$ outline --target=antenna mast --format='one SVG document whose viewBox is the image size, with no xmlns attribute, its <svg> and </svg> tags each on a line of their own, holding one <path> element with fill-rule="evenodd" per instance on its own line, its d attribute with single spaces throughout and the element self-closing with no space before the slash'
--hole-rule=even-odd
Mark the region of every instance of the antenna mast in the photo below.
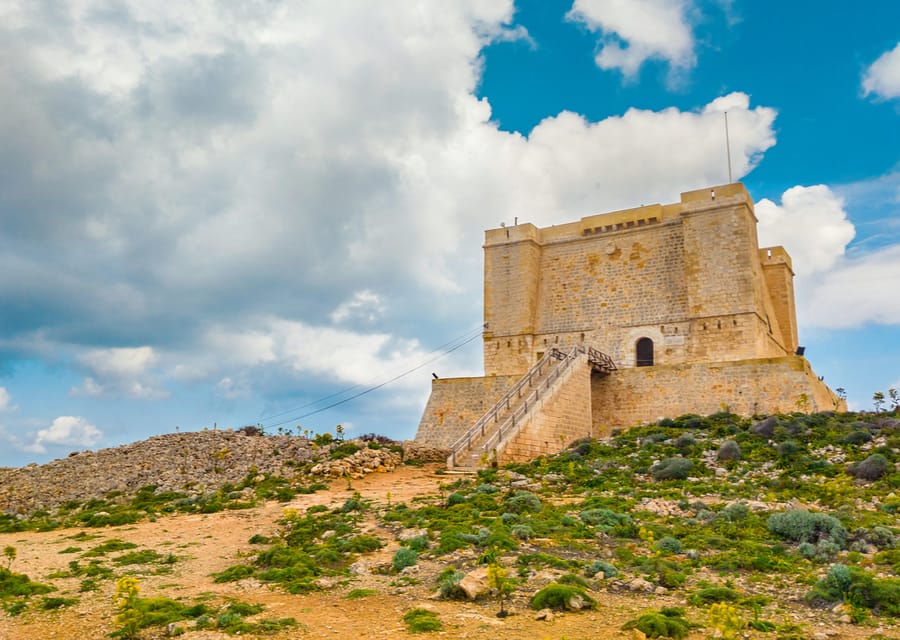
<svg viewBox="0 0 900 640">
<path fill-rule="evenodd" d="M 728 172 L 728 177 L 729 183 L 733 183 L 732 173 L 732 169 L 730 147 L 729 131 L 728 127 L 727 110 L 724 113 L 725 134 L 726 140 L 726 149 Z"/>
</svg>

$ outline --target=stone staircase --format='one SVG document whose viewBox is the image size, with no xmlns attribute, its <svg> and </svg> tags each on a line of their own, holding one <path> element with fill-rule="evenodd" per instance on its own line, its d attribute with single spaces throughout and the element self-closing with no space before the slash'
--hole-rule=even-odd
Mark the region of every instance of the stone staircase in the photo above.
<svg viewBox="0 0 900 640">
<path fill-rule="evenodd" d="M 590 347 L 578 346 L 567 352 L 552 348 L 465 433 L 450 445 L 451 453 L 447 460 L 448 469 L 457 472 L 475 472 L 478 468 L 488 466 L 498 450 L 508 443 L 529 420 L 534 412 L 540 410 L 543 400 L 549 399 L 578 366 L 591 366 L 593 370 L 608 373 L 616 369 L 610 358 Z"/>
</svg>

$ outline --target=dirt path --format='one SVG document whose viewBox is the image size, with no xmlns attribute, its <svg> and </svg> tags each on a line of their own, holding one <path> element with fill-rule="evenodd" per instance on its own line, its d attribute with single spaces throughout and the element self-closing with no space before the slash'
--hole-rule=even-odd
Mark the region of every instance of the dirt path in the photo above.
<svg viewBox="0 0 900 640">
<path fill-rule="evenodd" d="M 191 602 L 199 597 L 228 598 L 265 605 L 264 617 L 294 617 L 300 625 L 270 638 L 350 638 L 357 640 L 409 637 L 401 617 L 416 605 L 436 610 L 444 624 L 444 630 L 435 636 L 479 640 L 562 639 L 577 640 L 632 637 L 619 629 L 623 622 L 650 608 L 680 604 L 680 598 L 655 598 L 609 593 L 594 594 L 600 604 L 596 611 L 556 616 L 552 622 L 535 620 L 524 593 L 512 603 L 514 615 L 498 620 L 495 604 L 447 602 L 429 598 L 434 590 L 433 574 L 445 566 L 441 563 L 421 564 L 420 584 L 402 585 L 395 576 L 368 574 L 353 577 L 329 591 L 297 596 L 253 582 L 215 584 L 210 575 L 237 563 L 256 550 L 247 540 L 255 534 L 271 536 L 285 507 L 301 510 L 313 505 L 338 506 L 358 491 L 364 498 L 380 503 L 408 502 L 417 496 L 438 495 L 440 485 L 454 479 L 435 474 L 436 466 L 402 467 L 391 473 L 373 474 L 348 486 L 346 480 L 333 481 L 331 490 L 298 497 L 288 504 L 271 502 L 254 509 L 203 515 L 178 515 L 127 526 L 102 529 L 72 529 L 41 533 L 0 534 L 0 546 L 12 545 L 18 551 L 12 570 L 29 575 L 34 580 L 47 582 L 49 575 L 66 569 L 70 560 L 79 559 L 79 553 L 61 553 L 74 546 L 87 550 L 106 540 L 116 538 L 178 557 L 171 574 L 141 576 L 142 596 L 163 595 Z M 113 604 L 114 580 L 99 580 L 99 590 L 79 594 L 81 578 L 53 578 L 60 590 L 51 595 L 79 598 L 77 604 L 51 612 L 28 611 L 14 618 L 0 612 L 0 640 L 80 640 L 106 637 L 115 628 Z M 876 629 L 842 628 L 840 638 L 859 640 L 870 637 Z M 232 638 L 217 631 L 192 631 L 181 637 L 192 640 Z M 356 588 L 372 588 L 378 593 L 361 599 L 346 600 L 347 591 Z M 395 541 L 375 556 L 374 561 L 388 561 L 396 546 Z M 165 630 L 145 630 L 142 638 L 164 638 Z M 77 542 L 72 537 L 82 531 L 99 537 Z"/>
</svg>

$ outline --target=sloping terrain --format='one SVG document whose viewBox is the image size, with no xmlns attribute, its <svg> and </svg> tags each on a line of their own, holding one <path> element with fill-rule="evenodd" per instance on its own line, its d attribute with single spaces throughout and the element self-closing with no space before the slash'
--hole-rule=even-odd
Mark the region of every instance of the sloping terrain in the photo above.
<svg viewBox="0 0 900 640">
<path fill-rule="evenodd" d="M 5 569 L 0 572 L 0 638 L 101 638 L 112 632 L 142 638 L 166 637 L 381 638 L 408 637 L 410 626 L 403 617 L 416 608 L 433 611 L 447 638 L 640 638 L 622 624 L 666 607 L 670 616 L 646 617 L 642 628 L 649 632 L 664 619 L 693 623 L 689 638 L 741 637 L 780 639 L 831 638 L 900 638 L 900 550 L 898 544 L 900 421 L 888 415 L 791 415 L 750 422 L 724 413 L 709 417 L 687 416 L 619 434 L 606 441 L 579 441 L 557 456 L 474 475 L 447 475 L 439 464 L 372 465 L 369 474 L 347 462 L 386 454 L 390 446 L 373 443 L 320 443 L 299 463 L 280 466 L 284 476 L 252 469 L 242 478 L 200 489 L 137 487 L 2 520 Z M 230 455 L 241 460 L 240 444 L 265 448 L 268 437 L 231 439 Z M 346 469 L 353 475 L 327 480 L 309 471 L 332 474 Z M 531 601 L 540 592 L 548 611 L 538 614 Z M 500 592 L 511 615 L 499 618 Z M 678 635 L 682 626 L 672 621 L 668 633 Z M 22 495 L 20 488 L 5 487 L 6 494 Z M 139 442 L 126 455 L 139 455 Z"/>
</svg>

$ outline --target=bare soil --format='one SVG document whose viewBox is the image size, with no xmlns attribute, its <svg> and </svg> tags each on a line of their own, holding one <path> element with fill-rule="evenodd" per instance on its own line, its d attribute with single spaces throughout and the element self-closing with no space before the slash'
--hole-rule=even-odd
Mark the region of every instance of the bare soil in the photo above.
<svg viewBox="0 0 900 640">
<path fill-rule="evenodd" d="M 77 640 L 103 638 L 115 629 L 113 600 L 115 580 L 100 580 L 98 591 L 79 593 L 80 578 L 47 578 L 52 572 L 63 571 L 78 554 L 62 554 L 62 550 L 75 546 L 87 550 L 112 537 L 179 557 L 170 574 L 141 576 L 141 596 L 162 595 L 190 602 L 208 596 L 215 602 L 227 598 L 266 605 L 260 617 L 273 618 L 294 617 L 299 624 L 270 638 L 352 638 L 356 640 L 410 637 L 401 616 L 416 606 L 437 611 L 445 627 L 433 636 L 482 640 L 632 638 L 631 633 L 619 630 L 624 622 L 649 609 L 684 604 L 681 595 L 650 596 L 607 592 L 592 593 L 600 605 L 595 611 L 557 614 L 552 621 L 538 621 L 528 606 L 529 593 L 519 593 L 511 603 L 512 616 L 498 619 L 496 602 L 463 603 L 434 600 L 434 577 L 445 565 L 422 560 L 417 573 L 410 574 L 420 582 L 409 586 L 395 576 L 370 573 L 350 577 L 326 591 L 303 595 L 292 595 L 254 581 L 215 584 L 210 574 L 223 570 L 259 550 L 247 542 L 253 534 L 272 535 L 278 530 L 277 521 L 286 508 L 304 509 L 314 505 L 339 506 L 356 491 L 366 499 L 382 503 L 408 502 L 416 497 L 436 496 L 447 475 L 436 475 L 437 465 L 401 468 L 389 473 L 374 473 L 348 487 L 346 479 L 333 481 L 331 490 L 298 497 L 289 503 L 269 502 L 257 508 L 204 515 L 178 515 L 132 525 L 100 529 L 71 529 L 40 533 L 0 534 L 0 547 L 13 546 L 18 552 L 11 568 L 40 582 L 51 582 L 60 589 L 50 595 L 79 598 L 77 604 L 48 613 L 33 608 L 13 618 L 0 611 L 0 640 Z M 881 633 L 883 637 L 900 638 L 897 629 L 836 625 L 832 614 L 799 607 L 788 616 L 807 625 L 811 638 L 818 631 L 824 637 L 859 640 Z M 190 640 L 232 638 L 221 632 L 191 630 L 181 637 Z M 388 562 L 398 546 L 394 543 L 365 558 L 375 564 Z M 372 588 L 378 593 L 358 600 L 345 598 L 350 589 Z M 165 638 L 165 629 L 144 629 L 141 638 Z M 387 541 L 394 538 L 371 521 L 366 526 Z M 83 531 L 100 537 L 79 543 L 71 537 Z M 697 639 L 708 637 L 702 630 L 690 636 Z M 755 634 L 760 638 L 774 638 L 774 634 Z"/>
</svg>

